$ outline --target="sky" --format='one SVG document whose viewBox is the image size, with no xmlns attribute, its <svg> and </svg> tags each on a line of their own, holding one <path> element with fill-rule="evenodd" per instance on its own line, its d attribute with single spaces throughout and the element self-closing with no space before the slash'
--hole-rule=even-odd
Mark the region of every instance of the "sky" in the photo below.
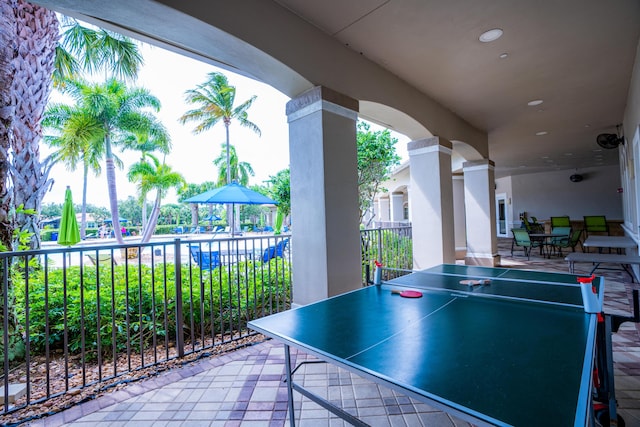
<svg viewBox="0 0 640 427">
<path fill-rule="evenodd" d="M 289 167 L 288 128 L 285 106 L 289 98 L 266 84 L 163 49 L 141 43 L 141 50 L 145 63 L 140 71 L 136 82 L 130 85 L 147 89 L 161 101 L 161 109 L 156 115 L 168 130 L 172 143 L 172 150 L 165 162 L 182 175 L 188 183 L 199 183 L 216 180 L 217 170 L 212 160 L 220 155 L 225 138 L 225 127 L 221 122 L 209 130 L 197 135 L 192 132 L 197 123 L 180 124 L 177 119 L 194 106 L 185 101 L 184 92 L 206 81 L 207 73 L 214 71 L 222 72 L 227 76 L 230 85 L 236 87 L 236 106 L 254 96 L 258 96 L 248 111 L 248 118 L 261 129 L 261 137 L 233 120 L 230 129 L 230 144 L 235 146 L 240 161 L 250 163 L 256 175 L 250 178 L 249 185 L 262 184 L 280 171 Z M 50 177 L 54 182 L 52 188 L 44 196 L 43 205 L 51 203 L 63 204 L 66 185 L 70 186 L 75 204 L 80 204 L 82 195 L 82 170 L 68 171 L 63 164 L 57 164 L 51 170 Z M 125 163 L 124 169 L 116 169 L 118 200 L 125 200 L 129 196 L 137 197 L 135 184 L 128 182 L 126 175 L 129 167 L 139 159 L 139 152 L 116 153 Z M 97 206 L 108 207 L 108 195 L 106 179 L 103 165 L 103 174 L 97 177 L 90 173 L 88 180 L 87 203 Z M 406 138 L 394 132 L 393 136 L 404 141 L 396 145 L 397 153 L 406 160 Z M 177 193 L 172 189 L 163 200 L 163 204 L 177 202 Z M 54 92 L 51 99 L 56 102 L 69 102 Z M 50 151 L 44 142 L 41 146 L 41 159 Z M 379 128 L 372 124 L 372 130 Z"/>
</svg>

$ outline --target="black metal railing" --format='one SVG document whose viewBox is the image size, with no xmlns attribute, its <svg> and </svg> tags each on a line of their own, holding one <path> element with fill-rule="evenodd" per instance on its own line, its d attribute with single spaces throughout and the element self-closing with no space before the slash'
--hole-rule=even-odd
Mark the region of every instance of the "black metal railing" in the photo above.
<svg viewBox="0 0 640 427">
<path fill-rule="evenodd" d="M 153 367 L 248 337 L 254 333 L 245 327 L 249 320 L 289 309 L 291 290 L 290 235 L 223 239 L 176 239 L 172 241 L 153 241 L 147 244 L 131 243 L 123 245 L 102 244 L 98 241 L 69 248 L 0 253 L 3 305 L 0 339 L 3 343 L 0 367 L 4 397 L 0 402 L 4 414 L 72 391 L 76 393 L 94 384 L 104 388 L 112 386 L 128 373 Z"/>
<path fill-rule="evenodd" d="M 362 271 L 363 285 L 371 284 L 373 280 L 373 273 L 375 269 L 375 262 L 377 261 L 383 265 L 383 280 L 387 280 L 405 274 L 412 269 L 413 265 L 412 234 L 412 229 L 409 223 L 398 227 L 369 229 L 361 230 L 362 262 Z"/>
</svg>

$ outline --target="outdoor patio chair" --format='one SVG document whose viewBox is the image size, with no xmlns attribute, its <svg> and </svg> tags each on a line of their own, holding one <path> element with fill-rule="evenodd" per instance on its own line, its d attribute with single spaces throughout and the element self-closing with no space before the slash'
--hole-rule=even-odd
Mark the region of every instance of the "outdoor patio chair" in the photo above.
<svg viewBox="0 0 640 427">
<path fill-rule="evenodd" d="M 584 216 L 584 228 L 587 238 L 589 233 L 593 233 L 604 234 L 609 235 L 609 229 L 605 215 L 599 216 Z"/>
<path fill-rule="evenodd" d="M 584 251 L 584 249 L 582 245 L 582 241 L 581 239 L 583 230 L 579 229 L 575 229 L 577 230 L 573 230 L 570 236 L 569 242 L 569 246 L 567 247 L 571 247 L 573 252 L 577 251 L 575 250 L 576 246 L 580 245 L 581 251 L 585 252 Z"/>
<path fill-rule="evenodd" d="M 113 265 L 117 265 L 115 258 L 112 258 L 111 254 L 98 254 L 97 258 L 94 254 L 86 254 L 86 255 L 90 260 L 93 265 L 99 265 L 97 264 L 106 265 L 110 265 L 113 260 Z"/>
<path fill-rule="evenodd" d="M 561 226 L 557 227 L 552 227 L 551 234 L 557 234 L 562 236 L 556 237 L 552 237 L 550 242 L 552 251 L 555 252 L 557 250 L 559 255 L 562 255 L 562 248 L 570 247 L 570 239 L 572 232 L 571 227 L 565 226 Z"/>
<path fill-rule="evenodd" d="M 262 258 L 264 263 L 268 262 L 272 259 L 278 257 L 282 257 L 288 243 L 289 239 L 288 238 L 279 242 L 275 245 L 270 246 L 264 250 Z"/>
<path fill-rule="evenodd" d="M 522 247 L 524 251 L 524 255 L 529 259 L 530 259 L 531 248 L 539 247 L 542 255 L 544 242 L 536 240 L 531 240 L 528 233 L 527 229 L 523 228 L 512 228 L 513 239 L 511 249 L 511 255 L 513 256 L 514 247 Z"/>
<path fill-rule="evenodd" d="M 193 259 L 199 266 L 203 270 L 211 270 L 217 267 L 221 266 L 220 255 L 219 251 L 202 251 L 199 245 L 189 245 L 190 252 Z"/>
<path fill-rule="evenodd" d="M 569 216 L 559 216 L 553 217 L 553 215 L 550 219 L 551 223 L 551 228 L 558 227 L 571 227 L 571 223 L 570 218 Z"/>
<path fill-rule="evenodd" d="M 529 221 L 525 219 L 524 224 L 526 230 L 530 233 L 544 233 L 544 228 L 543 224 L 537 222 L 537 221 L 536 217 L 531 217 L 531 221 Z"/>
</svg>

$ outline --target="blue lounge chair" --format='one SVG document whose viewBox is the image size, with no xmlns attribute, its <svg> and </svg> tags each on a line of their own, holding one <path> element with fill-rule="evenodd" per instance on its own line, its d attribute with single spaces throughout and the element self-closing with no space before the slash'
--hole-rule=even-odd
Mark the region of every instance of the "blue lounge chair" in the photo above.
<svg viewBox="0 0 640 427">
<path fill-rule="evenodd" d="M 201 248 L 197 245 L 189 245 L 190 252 L 194 261 L 199 265 L 202 270 L 206 269 L 210 270 L 215 268 L 221 266 L 220 257 L 219 251 L 201 251 Z"/>
<path fill-rule="evenodd" d="M 275 245 L 271 246 L 264 250 L 262 259 L 265 263 L 269 262 L 272 258 L 279 257 L 283 257 L 284 250 L 285 250 L 289 240 L 288 238 L 279 242 Z"/>
</svg>

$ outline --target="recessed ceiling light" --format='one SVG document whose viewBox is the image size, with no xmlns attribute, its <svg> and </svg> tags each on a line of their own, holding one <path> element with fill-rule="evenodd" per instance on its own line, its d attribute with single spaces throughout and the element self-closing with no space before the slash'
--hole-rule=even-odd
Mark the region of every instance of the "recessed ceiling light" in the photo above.
<svg viewBox="0 0 640 427">
<path fill-rule="evenodd" d="M 486 31 L 479 36 L 479 41 L 485 43 L 494 41 L 501 37 L 503 33 L 503 30 L 498 28 L 497 28 Z"/>
<path fill-rule="evenodd" d="M 504 59 L 508 57 L 508 53 L 503 53 L 499 55 L 499 57 L 500 59 Z"/>
<path fill-rule="evenodd" d="M 538 136 L 542 136 L 548 134 L 548 132 L 546 131 L 539 131 L 541 132 L 537 132 L 536 135 Z"/>
<path fill-rule="evenodd" d="M 535 106 L 539 105 L 543 103 L 543 100 L 539 99 L 535 100 L 533 100 L 528 102 L 527 105 L 530 106 Z"/>
</svg>

